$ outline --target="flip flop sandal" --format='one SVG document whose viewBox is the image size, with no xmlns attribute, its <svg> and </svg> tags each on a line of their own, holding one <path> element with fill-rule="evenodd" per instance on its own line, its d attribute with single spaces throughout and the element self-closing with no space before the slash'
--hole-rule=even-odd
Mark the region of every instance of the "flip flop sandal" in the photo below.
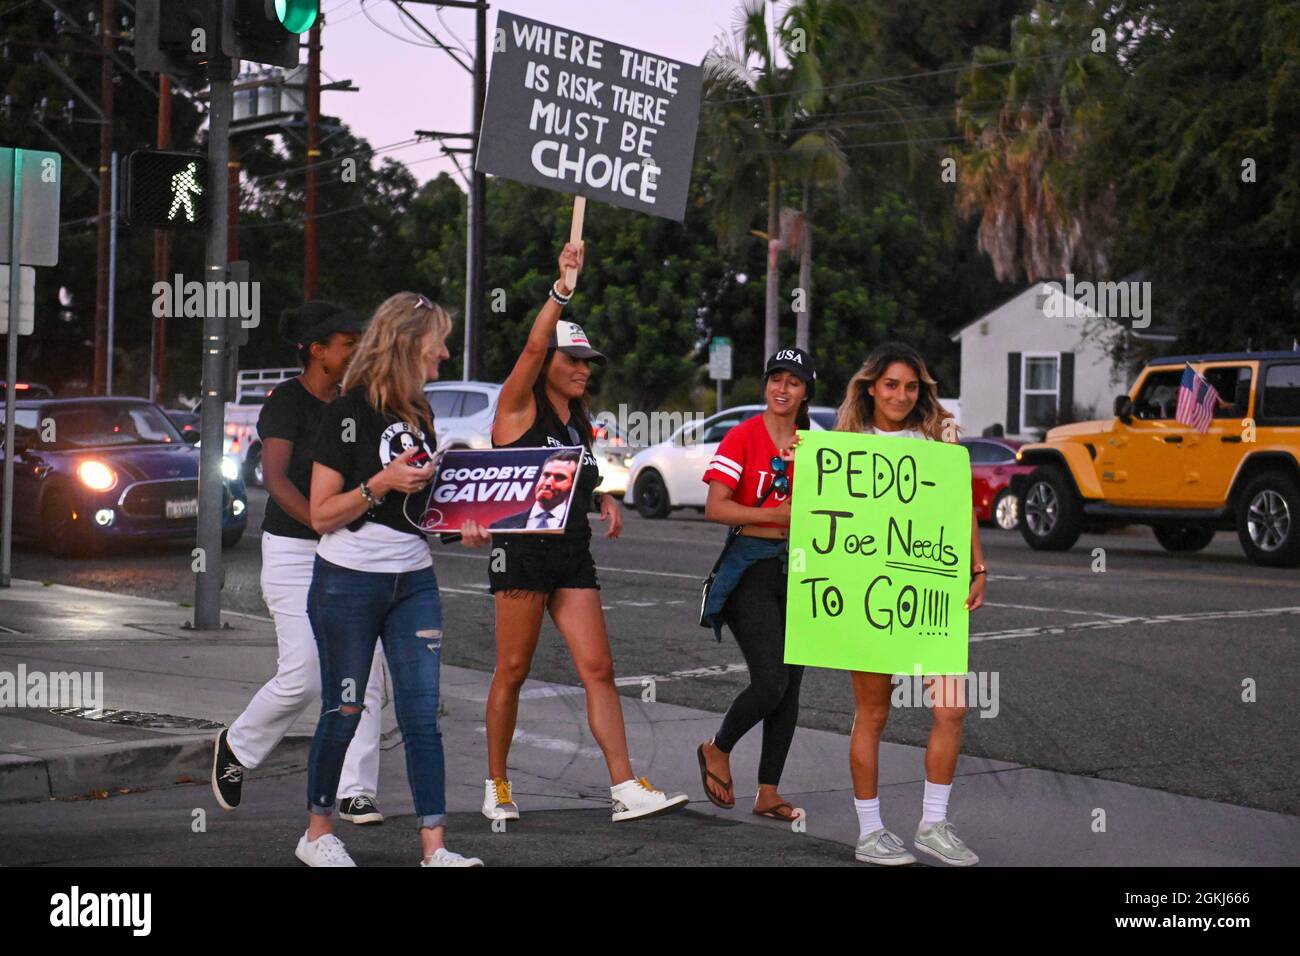
<svg viewBox="0 0 1300 956">
<path fill-rule="evenodd" d="M 706 797 L 716 806 L 723 809 L 732 809 L 735 805 L 734 794 L 732 794 L 733 781 L 725 781 L 708 770 L 702 743 L 697 749 L 697 754 L 701 775 L 702 784 Z M 730 801 L 725 802 L 716 797 L 708 784 L 709 779 L 713 781 L 726 792 L 732 795 Z"/>
<path fill-rule="evenodd" d="M 762 810 L 756 808 L 751 812 L 755 815 L 784 822 L 791 822 L 799 818 L 799 815 L 794 812 L 795 808 L 789 803 L 782 802 Z M 789 811 L 789 815 L 778 812 L 783 808 Z"/>
</svg>

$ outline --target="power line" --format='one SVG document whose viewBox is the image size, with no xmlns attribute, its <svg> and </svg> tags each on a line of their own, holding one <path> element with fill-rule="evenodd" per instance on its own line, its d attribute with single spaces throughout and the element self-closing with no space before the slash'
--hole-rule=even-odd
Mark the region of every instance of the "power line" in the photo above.
<svg viewBox="0 0 1300 956">
<path fill-rule="evenodd" d="M 1072 54 L 1064 53 L 1052 53 L 1030 58 L 1005 60 L 981 64 L 973 63 L 930 71 L 875 78 L 866 80 L 853 81 L 821 87 L 823 91 L 875 85 L 918 79 L 970 70 L 1031 63 L 1049 59 L 1064 58 Z M 716 106 L 797 95 L 789 91 L 772 93 L 756 94 L 712 101 L 706 101 L 705 105 Z"/>
</svg>

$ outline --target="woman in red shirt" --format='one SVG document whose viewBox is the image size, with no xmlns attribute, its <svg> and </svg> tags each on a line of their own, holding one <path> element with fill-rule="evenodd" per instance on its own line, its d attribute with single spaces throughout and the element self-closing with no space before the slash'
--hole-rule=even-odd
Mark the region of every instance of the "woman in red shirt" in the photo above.
<svg viewBox="0 0 1300 956">
<path fill-rule="evenodd" d="M 749 669 L 750 685 L 733 700 L 714 739 L 699 746 L 697 754 L 706 795 L 717 807 L 732 808 L 735 802 L 728 755 L 742 736 L 759 723 L 763 724 L 762 748 L 754 813 L 787 822 L 799 814 L 777 791 L 797 720 L 803 666 L 784 664 L 784 643 L 790 502 L 796 429 L 809 429 L 808 406 L 815 390 L 815 374 L 810 357 L 800 349 L 776 352 L 765 365 L 765 412 L 736 426 L 723 438 L 702 479 L 709 484 L 705 515 L 708 520 L 743 528 L 720 564 L 705 610 L 705 617 L 724 621 L 733 632 Z"/>
</svg>

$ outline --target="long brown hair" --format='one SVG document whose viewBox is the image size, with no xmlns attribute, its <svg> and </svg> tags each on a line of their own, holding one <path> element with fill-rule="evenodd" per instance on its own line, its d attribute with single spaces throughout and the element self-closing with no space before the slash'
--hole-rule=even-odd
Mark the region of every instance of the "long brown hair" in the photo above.
<svg viewBox="0 0 1300 956">
<path fill-rule="evenodd" d="M 868 390 L 894 362 L 905 362 L 916 374 L 920 383 L 916 404 L 904 423 L 905 427 L 917 430 L 932 440 L 945 441 L 945 422 L 955 417 L 939 403 L 936 381 L 929 374 L 924 360 L 914 348 L 902 342 L 886 342 L 874 349 L 848 384 L 845 399 L 838 409 L 835 431 L 863 432 L 874 423 L 874 401 Z"/>
<path fill-rule="evenodd" d="M 549 419 L 563 432 L 566 424 L 560 420 L 546 392 L 546 378 L 557 349 L 550 348 L 531 390 L 535 400 L 537 420 L 540 424 Z M 569 399 L 570 420 L 568 424 L 574 427 L 578 433 L 584 448 L 590 450 L 593 438 L 593 430 L 590 417 L 588 395 L 585 390 L 582 397 Z"/>
<path fill-rule="evenodd" d="M 392 415 L 420 431 L 422 419 L 431 419 L 428 403 L 424 398 L 425 368 L 421 345 L 425 336 L 434 333 L 440 349 L 451 331 L 452 323 L 447 312 L 418 293 L 402 292 L 390 297 L 378 307 L 355 351 L 342 385 L 345 392 L 357 387 L 365 387 L 368 403 L 382 415 Z"/>
</svg>

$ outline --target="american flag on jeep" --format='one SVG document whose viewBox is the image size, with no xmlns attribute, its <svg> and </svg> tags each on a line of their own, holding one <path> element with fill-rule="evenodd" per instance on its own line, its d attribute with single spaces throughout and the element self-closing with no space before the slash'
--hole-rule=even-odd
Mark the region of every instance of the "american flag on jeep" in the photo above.
<svg viewBox="0 0 1300 956">
<path fill-rule="evenodd" d="M 1215 388 L 1189 364 L 1185 369 L 1178 389 L 1175 420 L 1191 427 L 1202 433 L 1207 431 L 1212 420 L 1214 411 L 1220 398 Z"/>
</svg>

